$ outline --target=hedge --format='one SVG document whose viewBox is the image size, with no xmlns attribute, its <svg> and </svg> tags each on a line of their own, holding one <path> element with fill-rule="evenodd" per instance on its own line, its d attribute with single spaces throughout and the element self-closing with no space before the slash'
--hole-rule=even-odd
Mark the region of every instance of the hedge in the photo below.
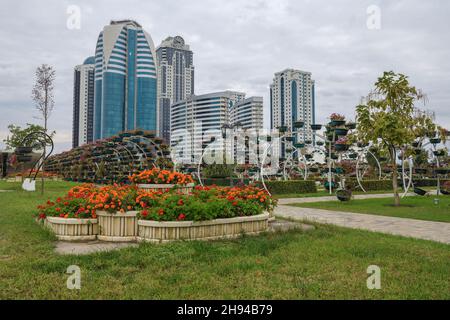
<svg viewBox="0 0 450 320">
<path fill-rule="evenodd" d="M 236 178 L 204 178 L 206 179 L 202 179 L 203 184 L 207 186 L 215 185 L 220 186 L 233 186 L 238 185 L 242 183 L 246 185 L 249 184 L 249 179 L 243 179 L 243 180 Z"/>
<path fill-rule="evenodd" d="M 392 181 L 390 180 L 362 180 L 361 183 L 365 191 L 377 191 L 388 190 L 392 190 Z M 356 190 L 360 189 L 360 187 L 356 179 L 347 179 L 345 182 L 347 187 L 348 185 L 352 190 Z"/>
<path fill-rule="evenodd" d="M 292 193 L 294 194 L 309 193 L 313 193 L 317 192 L 315 181 L 306 180 L 290 180 L 286 181 L 265 181 L 265 185 L 271 194 L 288 194 Z"/>
<path fill-rule="evenodd" d="M 414 180 L 414 185 L 418 187 L 436 187 L 437 185 L 437 179 L 416 179 L 418 180 Z M 446 179 L 442 179 L 441 178 L 440 183 L 442 186 L 446 181 L 450 181 L 450 180 Z"/>
</svg>

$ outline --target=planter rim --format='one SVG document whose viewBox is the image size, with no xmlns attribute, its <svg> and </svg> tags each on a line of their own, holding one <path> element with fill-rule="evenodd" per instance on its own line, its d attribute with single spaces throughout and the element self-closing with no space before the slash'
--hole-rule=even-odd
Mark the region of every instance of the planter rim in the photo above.
<svg viewBox="0 0 450 320">
<path fill-rule="evenodd" d="M 83 218 L 85 219 L 79 218 L 81 219 L 73 218 L 72 218 L 52 217 L 47 216 L 46 218 L 48 222 L 52 223 L 63 224 L 91 224 L 98 223 L 98 219 L 88 218 Z"/>
<path fill-rule="evenodd" d="M 111 213 L 104 211 L 97 211 L 97 216 L 104 216 L 111 217 L 109 216 L 116 217 L 135 217 L 138 213 L 138 211 L 129 211 L 122 213 L 119 211 L 118 211 L 115 213 Z"/>
<path fill-rule="evenodd" d="M 228 218 L 224 218 L 205 221 L 162 221 L 142 220 L 138 220 L 138 225 L 144 226 L 159 227 L 181 227 L 202 226 L 233 223 L 251 221 L 257 221 L 269 219 L 270 215 L 267 211 L 262 214 L 252 216 L 248 216 Z"/>
</svg>

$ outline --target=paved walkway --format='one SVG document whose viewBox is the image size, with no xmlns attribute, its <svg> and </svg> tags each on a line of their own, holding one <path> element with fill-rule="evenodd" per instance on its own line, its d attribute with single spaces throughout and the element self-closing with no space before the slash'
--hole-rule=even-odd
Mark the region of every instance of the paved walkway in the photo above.
<svg viewBox="0 0 450 320">
<path fill-rule="evenodd" d="M 303 203 L 320 202 L 335 201 L 339 201 L 335 195 L 331 195 L 333 196 L 314 197 L 296 198 L 286 198 L 278 199 L 278 204 L 280 205 L 296 203 Z M 354 194 L 353 199 L 367 199 L 382 198 L 386 198 L 393 197 L 393 193 L 387 193 L 385 194 L 367 194 L 355 195 Z M 408 193 L 407 196 L 415 196 L 415 194 L 413 193 Z"/>
<path fill-rule="evenodd" d="M 294 207 L 293 206 L 279 205 L 275 210 L 275 216 L 297 220 L 307 220 L 327 224 L 331 224 L 344 227 L 358 229 L 416 238 L 420 239 L 429 240 L 450 244 L 450 223 L 427 221 L 403 218 L 364 214 L 342 212 L 318 209 Z"/>
</svg>

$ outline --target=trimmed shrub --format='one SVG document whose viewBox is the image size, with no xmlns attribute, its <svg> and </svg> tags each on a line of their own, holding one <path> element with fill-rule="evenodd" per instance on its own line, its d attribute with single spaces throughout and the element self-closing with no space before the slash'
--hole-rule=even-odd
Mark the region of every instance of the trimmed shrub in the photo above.
<svg viewBox="0 0 450 320">
<path fill-rule="evenodd" d="M 295 193 L 299 194 L 306 193 L 313 193 L 317 192 L 316 185 L 314 181 L 306 180 L 308 181 L 302 180 L 289 180 L 287 181 L 265 181 L 265 184 L 271 194 L 286 194 Z"/>
<path fill-rule="evenodd" d="M 414 185 L 418 187 L 436 187 L 437 185 L 437 179 L 416 179 L 418 180 L 414 180 Z M 450 180 L 445 179 L 441 179 L 440 182 L 442 186 L 446 181 L 450 181 Z"/>
<path fill-rule="evenodd" d="M 360 182 L 362 183 L 361 184 L 366 191 L 377 191 L 388 190 L 392 190 L 392 181 L 390 180 L 364 180 Z M 356 179 L 349 179 L 347 180 L 346 181 L 346 185 L 350 187 L 353 191 L 354 190 L 360 189 L 359 185 Z"/>
<path fill-rule="evenodd" d="M 243 179 L 243 180 L 236 178 L 206 178 L 201 180 L 205 186 L 210 186 L 214 185 L 219 186 L 235 186 L 243 184 L 248 185 L 249 183 L 249 179 Z"/>
</svg>

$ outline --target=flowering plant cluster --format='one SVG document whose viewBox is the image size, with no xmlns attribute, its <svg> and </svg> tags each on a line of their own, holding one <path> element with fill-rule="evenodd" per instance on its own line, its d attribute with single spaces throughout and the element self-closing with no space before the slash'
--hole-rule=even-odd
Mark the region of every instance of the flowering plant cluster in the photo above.
<svg viewBox="0 0 450 320">
<path fill-rule="evenodd" d="M 250 186 L 240 187 L 204 187 L 198 186 L 189 194 L 184 194 L 174 190 L 167 192 L 145 191 L 129 185 L 116 185 L 98 188 L 88 184 L 73 187 L 65 197 L 52 201 L 48 200 L 45 204 L 38 206 L 38 218 L 43 219 L 48 216 L 67 218 L 96 218 L 96 212 L 100 210 L 112 213 L 121 213 L 129 211 L 139 211 L 139 217 L 142 219 L 160 221 L 181 221 L 185 220 L 194 221 L 209 220 L 219 218 L 228 218 L 242 216 L 248 216 L 260 214 L 265 211 L 272 211 L 277 202 L 265 190 Z"/>
<path fill-rule="evenodd" d="M 188 195 L 173 192 L 160 195 L 155 202 L 155 196 L 151 194 L 144 196 L 153 200 L 152 205 L 144 208 L 139 215 L 141 219 L 159 221 L 200 221 L 221 218 L 229 218 L 233 217 L 257 215 L 267 211 L 272 211 L 276 204 L 276 202 L 265 190 L 254 187 L 206 187 L 196 186 L 192 194 Z"/>
<path fill-rule="evenodd" d="M 334 143 L 337 144 L 345 144 L 345 145 L 349 143 L 349 142 L 348 138 L 344 136 L 345 137 L 341 137 Z"/>
<path fill-rule="evenodd" d="M 189 175 L 174 171 L 164 170 L 158 168 L 154 168 L 149 170 L 145 170 L 137 174 L 133 174 L 132 176 L 129 176 L 129 180 L 133 183 L 140 184 L 177 184 L 182 185 L 190 183 L 193 183 L 193 178 Z"/>
<path fill-rule="evenodd" d="M 333 113 L 330 115 L 330 119 L 333 120 L 341 121 L 345 120 L 345 116 L 337 113 Z"/>
<path fill-rule="evenodd" d="M 71 188 L 65 197 L 59 197 L 54 201 L 47 200 L 47 202 L 38 206 L 38 213 L 37 215 L 38 219 L 44 219 L 48 216 L 54 217 L 71 218 L 78 218 L 82 219 L 89 218 L 96 218 L 96 213 L 95 209 L 88 199 L 94 189 L 93 185 L 82 185 Z"/>
</svg>

